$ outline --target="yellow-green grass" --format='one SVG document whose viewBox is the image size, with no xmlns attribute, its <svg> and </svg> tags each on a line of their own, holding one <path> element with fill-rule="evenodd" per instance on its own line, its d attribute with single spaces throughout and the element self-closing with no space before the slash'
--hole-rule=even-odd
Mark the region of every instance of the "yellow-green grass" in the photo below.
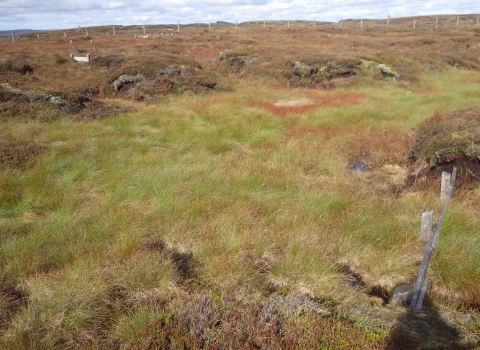
<svg viewBox="0 0 480 350">
<path fill-rule="evenodd" d="M 361 279 L 367 292 L 376 288 L 389 293 L 397 283 L 414 281 L 425 245 L 419 238 L 420 214 L 426 210 L 442 210 L 436 188 L 418 192 L 405 188 L 402 193 L 390 175 L 382 173 L 383 165 L 398 165 L 405 169 L 415 126 L 439 111 L 473 106 L 479 103 L 478 84 L 467 80 L 480 77 L 478 73 L 451 69 L 433 76 L 422 77 L 422 84 L 408 89 L 391 80 L 368 87 L 357 84 L 331 92 L 314 92 L 320 100 L 339 94 L 364 95 L 358 104 L 327 106 L 297 114 L 276 115 L 260 105 L 288 98 L 294 100 L 312 96 L 309 90 L 264 87 L 262 82 L 239 81 L 235 92 L 166 97 L 161 103 L 147 105 L 131 102 L 139 111 L 99 121 L 79 122 L 63 119 L 47 124 L 33 122 L 2 124 L 2 132 L 15 140 L 30 141 L 49 146 L 31 169 L 0 169 L 2 202 L 0 211 L 1 235 L 0 260 L 2 284 L 25 289 L 29 304 L 21 308 L 5 326 L 0 343 L 7 347 L 43 348 L 85 346 L 99 346 L 99 338 L 112 337 L 127 342 L 149 319 L 156 319 L 161 304 L 181 294 L 185 282 L 168 251 L 190 254 L 195 258 L 195 273 L 186 290 L 232 292 L 241 290 L 256 296 L 271 291 L 282 294 L 300 292 L 325 301 L 327 305 L 367 303 L 367 294 L 351 287 L 352 278 Z M 479 302 L 480 264 L 474 256 L 480 247 L 477 234 L 478 191 L 462 191 L 454 196 L 437 252 L 432 260 L 432 300 L 461 306 Z M 372 174 L 355 174 L 348 171 L 348 163 L 364 154 L 375 168 Z M 149 248 L 150 242 L 162 242 L 166 248 L 157 250 Z M 418 93 L 430 89 L 434 93 Z"/>
</svg>

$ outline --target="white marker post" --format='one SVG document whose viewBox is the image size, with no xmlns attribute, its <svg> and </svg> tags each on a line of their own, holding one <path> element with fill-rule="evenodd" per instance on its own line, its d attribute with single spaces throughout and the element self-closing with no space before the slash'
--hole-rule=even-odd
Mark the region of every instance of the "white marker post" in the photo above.
<svg viewBox="0 0 480 350">
<path fill-rule="evenodd" d="M 426 239 L 426 240 L 430 239 L 432 232 L 432 223 L 433 211 L 430 211 L 422 213 L 421 220 L 421 230 L 420 238 L 422 239 Z"/>
<path fill-rule="evenodd" d="M 15 41 L 14 34 L 12 31 L 12 42 L 14 42 Z"/>
<path fill-rule="evenodd" d="M 442 172 L 441 186 L 440 197 L 441 200 L 446 200 L 450 186 L 451 178 L 451 174 L 447 172 L 443 171 L 445 172 Z"/>
<path fill-rule="evenodd" d="M 145 26 L 143 24 L 143 34 L 145 35 L 146 34 L 145 30 Z"/>
<path fill-rule="evenodd" d="M 390 15 L 388 15 L 387 22 L 387 26 L 389 26 L 390 19 Z"/>
<path fill-rule="evenodd" d="M 181 31 L 180 30 L 179 21 L 177 21 L 177 32 Z"/>
<path fill-rule="evenodd" d="M 115 26 L 113 24 L 113 33 L 114 37 L 116 34 L 115 30 Z"/>
<path fill-rule="evenodd" d="M 65 38 L 67 36 L 65 32 L 64 35 Z"/>
<path fill-rule="evenodd" d="M 360 26 L 360 28 L 363 28 L 363 19 L 361 19 Z"/>
<path fill-rule="evenodd" d="M 416 20 L 414 20 L 413 27 L 414 30 L 416 27 Z"/>
</svg>

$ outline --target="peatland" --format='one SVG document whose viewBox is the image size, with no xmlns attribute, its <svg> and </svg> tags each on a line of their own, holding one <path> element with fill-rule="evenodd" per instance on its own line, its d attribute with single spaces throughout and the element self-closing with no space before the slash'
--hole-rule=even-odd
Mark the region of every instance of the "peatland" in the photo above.
<svg viewBox="0 0 480 350">
<path fill-rule="evenodd" d="M 245 23 L 237 27 L 220 22 L 211 26 L 147 26 L 145 39 L 142 26 L 118 27 L 114 36 L 110 26 L 73 30 L 23 34 L 14 41 L 0 41 L 0 349 L 470 349 L 480 346 L 480 234 L 480 106 L 480 31 L 473 16 L 443 16 L 437 29 L 435 17 L 417 18 L 414 30 L 409 19 L 392 19 L 389 26 L 379 21 L 328 23 L 291 22 Z M 414 284 L 426 242 L 419 238 L 421 212 L 432 210 L 436 221 L 442 209 L 439 193 L 441 170 L 459 168 L 458 181 L 428 273 L 428 290 L 424 309 L 417 314 L 406 306 L 388 303 L 395 286 Z M 91 57 L 89 62 L 76 62 L 73 57 Z"/>
</svg>

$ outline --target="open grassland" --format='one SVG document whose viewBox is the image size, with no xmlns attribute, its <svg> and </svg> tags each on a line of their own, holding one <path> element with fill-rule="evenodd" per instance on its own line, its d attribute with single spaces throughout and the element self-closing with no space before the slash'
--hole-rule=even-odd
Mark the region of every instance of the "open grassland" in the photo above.
<svg viewBox="0 0 480 350">
<path fill-rule="evenodd" d="M 32 36 L 13 43 L 0 42 L 1 82 L 19 90 L 59 93 L 68 101 L 82 101 L 83 111 L 57 108 L 39 101 L 26 103 L 4 99 L 0 105 L 0 347 L 8 349 L 129 348 L 295 348 L 456 348 L 478 345 L 480 337 L 480 286 L 479 235 L 480 188 L 474 183 L 456 189 L 430 270 L 427 308 L 418 316 L 404 307 L 386 304 L 396 284 L 414 282 L 426 243 L 419 239 L 420 213 L 433 209 L 435 218 L 440 214 L 439 180 L 435 179 L 408 187 L 406 178 L 421 165 L 408 163 L 417 126 L 438 113 L 476 106 L 480 104 L 480 34 L 472 28 L 451 28 L 434 31 L 378 28 L 366 29 L 327 27 L 323 28 L 278 28 L 180 32 L 168 37 L 157 34 L 145 41 L 129 35 L 93 37 L 93 43 L 78 34 L 71 45 L 62 33 L 46 33 L 41 41 Z M 170 65 L 194 67 L 193 78 L 182 72 L 165 91 L 147 84 L 132 93 L 113 91 L 112 82 L 122 74 L 143 74 L 148 80 Z M 327 59 L 357 67 L 346 76 L 331 74 L 319 82 L 295 73 L 295 61 L 311 64 Z M 401 76 L 389 77 L 359 60 L 387 64 Z M 93 55 L 90 64 L 77 64 L 68 58 L 70 51 Z M 368 172 L 351 171 L 355 161 L 367 166 Z M 216 80 L 214 90 L 200 82 Z M 219 60 L 219 53 L 229 49 L 226 59 Z"/>
</svg>

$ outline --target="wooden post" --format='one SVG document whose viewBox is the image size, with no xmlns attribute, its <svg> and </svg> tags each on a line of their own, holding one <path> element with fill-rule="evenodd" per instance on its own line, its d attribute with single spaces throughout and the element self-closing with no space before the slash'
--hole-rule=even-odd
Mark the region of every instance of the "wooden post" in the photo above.
<svg viewBox="0 0 480 350">
<path fill-rule="evenodd" d="M 389 26 L 390 19 L 390 15 L 388 15 L 387 22 L 387 26 Z"/>
<path fill-rule="evenodd" d="M 432 221 L 433 211 L 430 211 L 422 213 L 421 220 L 421 231 L 420 238 L 425 239 L 429 239 L 432 233 Z"/>
<path fill-rule="evenodd" d="M 65 38 L 67 36 L 65 32 L 64 35 Z"/>
<path fill-rule="evenodd" d="M 113 33 L 114 37 L 116 34 L 115 30 L 115 26 L 113 24 Z"/>
<path fill-rule="evenodd" d="M 181 31 L 180 30 L 179 21 L 177 21 L 177 32 Z"/>
<path fill-rule="evenodd" d="M 14 34 L 12 31 L 12 42 L 14 42 L 15 41 Z"/>
<path fill-rule="evenodd" d="M 236 29 L 238 29 L 238 20 L 236 20 Z"/>
<path fill-rule="evenodd" d="M 454 166 L 451 176 L 449 180 L 449 187 L 444 206 L 437 225 L 434 233 L 430 237 L 426 247 L 424 255 L 420 268 L 419 273 L 414 289 L 411 302 L 410 307 L 416 310 L 416 311 L 420 311 L 422 307 L 425 294 L 427 288 L 427 284 L 426 277 L 430 258 L 433 250 L 436 248 L 446 212 L 450 200 L 453 193 L 454 186 L 456 175 L 456 169 Z"/>
<path fill-rule="evenodd" d="M 437 30 L 438 26 L 438 15 L 436 18 L 436 23 L 435 27 Z"/>
<path fill-rule="evenodd" d="M 447 172 L 442 172 L 441 186 L 440 197 L 441 200 L 445 200 L 447 196 L 449 189 L 451 178 L 451 174 Z"/>
<path fill-rule="evenodd" d="M 342 23 L 343 19 L 341 16 L 340 24 L 340 28 L 342 28 Z"/>
<path fill-rule="evenodd" d="M 316 18 L 314 18 L 314 29 L 316 26 Z"/>
<path fill-rule="evenodd" d="M 145 30 L 145 26 L 143 24 L 143 30 L 144 36 L 146 34 Z"/>
<path fill-rule="evenodd" d="M 363 28 L 363 19 L 361 19 L 360 26 L 360 28 Z"/>
<path fill-rule="evenodd" d="M 209 20 L 209 30 L 211 30 L 211 24 Z"/>
<path fill-rule="evenodd" d="M 264 19 L 263 23 L 263 27 L 266 28 L 266 22 Z"/>
<path fill-rule="evenodd" d="M 427 288 L 428 282 L 427 280 L 424 280 L 419 293 L 415 307 L 415 311 L 421 311 L 422 307 L 423 307 L 423 303 Z"/>
<path fill-rule="evenodd" d="M 290 27 L 290 22 L 291 21 L 287 20 L 287 25 L 289 29 Z"/>
<path fill-rule="evenodd" d="M 413 27 L 414 30 L 416 27 L 416 20 L 414 20 Z"/>
<path fill-rule="evenodd" d="M 457 28 L 459 25 L 459 16 L 457 16 Z"/>
<path fill-rule="evenodd" d="M 476 26 L 480 25 L 479 24 L 479 18 L 477 16 L 477 21 Z"/>
<path fill-rule="evenodd" d="M 86 28 L 86 36 L 88 36 L 88 30 Z"/>
</svg>

